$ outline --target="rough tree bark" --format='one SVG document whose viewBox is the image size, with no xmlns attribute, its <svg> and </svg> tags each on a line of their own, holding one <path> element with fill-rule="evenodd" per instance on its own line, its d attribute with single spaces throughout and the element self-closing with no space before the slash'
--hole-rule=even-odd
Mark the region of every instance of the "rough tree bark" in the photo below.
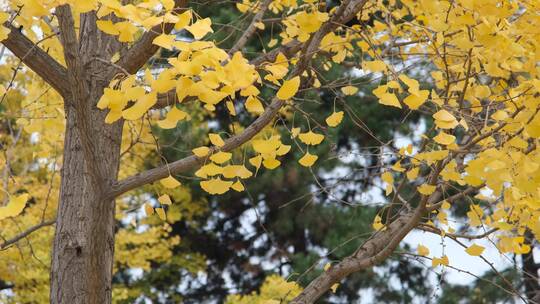
<svg viewBox="0 0 540 304">
<path fill-rule="evenodd" d="M 111 280 L 114 244 L 114 200 L 104 197 L 103 192 L 93 182 L 87 168 L 90 164 L 84 158 L 75 112 L 70 102 L 66 102 L 67 123 L 66 127 L 61 189 L 58 210 L 51 273 L 51 303 L 111 303 Z M 119 161 L 121 124 L 107 125 L 103 122 L 104 116 L 96 110 L 88 112 L 89 119 L 93 124 L 93 131 L 104 136 L 96 136 L 92 144 L 97 148 L 95 152 L 101 155 L 100 159 L 108 170 L 109 183 L 117 176 Z M 91 98 L 85 101 L 90 104 L 95 104 L 95 99 Z"/>
<path fill-rule="evenodd" d="M 76 36 L 73 17 L 69 6 L 65 5 L 56 9 L 60 30 L 60 39 L 63 45 L 70 91 L 63 97 L 66 116 L 66 126 L 60 194 L 51 268 L 51 288 L 50 299 L 51 303 L 111 303 L 111 285 L 114 249 L 114 200 L 106 195 L 106 188 L 116 181 L 119 167 L 122 123 L 106 124 L 104 120 L 106 113 L 98 110 L 95 106 L 109 82 L 105 73 L 107 72 L 95 58 L 110 59 L 114 51 L 119 49 L 119 44 L 109 37 L 100 34 L 95 25 L 96 13 L 88 13 L 81 16 L 79 40 Z"/>
</svg>

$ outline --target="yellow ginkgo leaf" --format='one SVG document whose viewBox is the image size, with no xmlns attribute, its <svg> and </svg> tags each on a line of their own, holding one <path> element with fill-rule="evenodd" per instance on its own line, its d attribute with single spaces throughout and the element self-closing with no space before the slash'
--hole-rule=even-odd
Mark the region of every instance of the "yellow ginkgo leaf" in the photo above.
<svg viewBox="0 0 540 304">
<path fill-rule="evenodd" d="M 309 132 L 299 134 L 299 139 L 304 143 L 310 145 L 317 145 L 321 143 L 324 138 L 324 135 L 312 132 L 313 131 L 309 131 Z"/>
<path fill-rule="evenodd" d="M 257 152 L 263 154 L 268 154 L 273 153 L 279 148 L 280 142 L 277 138 L 271 138 L 267 140 L 259 139 L 253 140 L 252 143 L 253 149 Z"/>
<path fill-rule="evenodd" d="M 375 60 L 377 61 L 366 61 L 362 62 L 362 68 L 369 71 L 374 72 L 386 71 L 387 68 L 386 63 L 380 60 Z"/>
<path fill-rule="evenodd" d="M 231 187 L 234 190 L 238 192 L 241 192 L 245 190 L 245 189 L 242 183 L 238 180 L 232 184 Z"/>
<path fill-rule="evenodd" d="M 326 271 L 333 265 L 329 262 L 325 264 L 323 268 L 324 271 Z"/>
<path fill-rule="evenodd" d="M 120 21 L 122 22 L 115 23 L 115 27 L 118 29 L 119 33 L 118 40 L 121 42 L 133 42 L 135 39 L 134 35 L 137 33 L 138 29 L 132 22 L 128 21 Z"/>
<path fill-rule="evenodd" d="M 165 10 L 169 11 L 173 9 L 174 7 L 174 0 L 161 0 L 162 3 L 164 8 L 165 8 Z"/>
<path fill-rule="evenodd" d="M 307 152 L 306 153 L 300 160 L 299 158 L 299 162 L 302 166 L 309 167 L 310 167 L 317 161 L 318 157 L 317 155 L 309 154 L 311 153 Z"/>
<path fill-rule="evenodd" d="M 158 201 L 163 205 L 171 205 L 172 203 L 171 199 L 170 199 L 169 195 L 165 194 L 161 195 L 158 199 Z"/>
<path fill-rule="evenodd" d="M 442 145 L 449 145 L 455 142 L 455 136 L 442 132 L 441 131 L 438 135 L 433 138 L 435 142 L 436 142 Z"/>
<path fill-rule="evenodd" d="M 250 86 L 240 91 L 242 97 L 243 96 L 257 96 L 260 94 L 260 90 L 254 85 L 250 85 Z"/>
<path fill-rule="evenodd" d="M 10 217 L 13 217 L 19 215 L 23 210 L 24 209 L 29 198 L 29 194 L 25 193 L 18 196 L 10 198 L 9 202 L 6 206 L 0 207 L 0 220 Z"/>
<path fill-rule="evenodd" d="M 84 13 L 97 9 L 97 1 L 95 0 L 89 0 L 87 1 L 79 1 L 70 3 L 73 7 L 74 13 Z"/>
<path fill-rule="evenodd" d="M 205 146 L 200 146 L 202 147 L 194 148 L 192 151 L 196 156 L 202 158 L 202 157 L 206 157 L 210 151 L 210 148 Z"/>
<path fill-rule="evenodd" d="M 433 113 L 433 117 L 435 120 L 446 121 L 448 122 L 456 120 L 456 119 L 452 114 L 445 110 L 440 110 L 434 114 Z"/>
<path fill-rule="evenodd" d="M 226 102 L 226 106 L 229 112 L 232 116 L 236 116 L 236 110 L 234 104 L 231 100 L 227 100 Z"/>
<path fill-rule="evenodd" d="M 228 191 L 231 187 L 233 183 L 233 182 L 229 181 L 225 181 L 218 177 L 218 178 L 208 180 L 200 182 L 201 188 L 205 191 L 211 194 L 222 194 Z"/>
<path fill-rule="evenodd" d="M 435 191 L 436 187 L 437 186 L 426 184 L 422 184 L 417 188 L 418 192 L 424 195 L 429 195 L 433 193 Z"/>
<path fill-rule="evenodd" d="M 480 85 L 474 88 L 474 94 L 476 98 L 483 99 L 488 97 L 491 95 L 491 91 L 489 87 L 488 86 Z"/>
<path fill-rule="evenodd" d="M 335 112 L 325 119 L 328 126 L 333 127 L 335 127 L 340 124 L 343 118 L 344 114 L 343 110 L 338 112 Z"/>
<path fill-rule="evenodd" d="M 212 23 L 210 18 L 206 18 L 199 20 L 190 26 L 186 26 L 185 29 L 189 31 L 194 37 L 195 39 L 199 40 L 204 37 L 208 33 L 213 31 L 211 27 L 211 23 Z"/>
<path fill-rule="evenodd" d="M 485 249 L 485 247 L 479 245 L 473 244 L 465 250 L 469 255 L 474 256 L 480 256 L 483 252 Z"/>
<path fill-rule="evenodd" d="M 155 211 L 160 219 L 163 221 L 166 221 L 166 214 L 164 208 L 156 208 Z"/>
<path fill-rule="evenodd" d="M 231 159 L 232 155 L 232 153 L 220 151 L 218 152 L 213 154 L 210 158 L 212 161 L 218 164 L 222 164 L 227 161 Z"/>
<path fill-rule="evenodd" d="M 190 21 L 191 21 L 192 15 L 191 10 L 186 10 L 185 12 L 177 16 L 178 17 L 178 21 L 176 22 L 175 27 L 174 27 L 177 31 L 182 29 L 189 25 Z"/>
<path fill-rule="evenodd" d="M 153 92 L 152 93 L 141 96 L 133 106 L 122 111 L 122 117 L 128 120 L 136 120 L 142 117 L 157 101 L 157 93 Z"/>
<path fill-rule="evenodd" d="M 198 170 L 195 173 L 196 176 L 202 178 L 206 178 L 209 176 L 213 176 L 224 173 L 223 172 L 223 167 L 218 166 L 214 163 L 210 163 L 203 166 Z"/>
<path fill-rule="evenodd" d="M 291 138 L 293 139 L 297 137 L 298 135 L 299 133 L 300 135 L 301 129 L 297 127 L 296 128 L 292 128 L 291 131 Z"/>
<path fill-rule="evenodd" d="M 179 121 L 185 119 L 188 115 L 187 113 L 175 107 L 173 107 L 167 114 L 166 118 L 164 120 L 158 121 L 158 126 L 163 129 L 170 129 L 175 128 L 178 122 Z"/>
<path fill-rule="evenodd" d="M 400 104 L 398 99 L 395 94 L 391 93 L 384 93 L 380 95 L 379 99 L 379 103 L 385 105 L 391 106 L 399 108 L 402 108 L 401 104 Z"/>
<path fill-rule="evenodd" d="M 429 95 L 429 91 L 427 90 L 421 90 L 417 92 L 419 93 L 417 94 L 412 94 L 406 97 L 403 101 L 410 109 L 415 110 L 419 108 L 427 99 Z"/>
<path fill-rule="evenodd" d="M 264 167 L 271 170 L 277 168 L 281 163 L 280 161 L 274 158 L 266 158 L 268 159 L 264 159 L 263 163 Z"/>
<path fill-rule="evenodd" d="M 416 80 L 409 77 L 405 74 L 401 74 L 398 78 L 402 81 L 408 86 L 409 90 L 412 94 L 416 94 L 417 91 L 418 93 L 419 87 L 419 82 Z"/>
<path fill-rule="evenodd" d="M 397 172 L 405 172 L 406 169 L 401 166 L 401 160 L 397 161 L 392 167 L 392 171 L 393 170 Z"/>
<path fill-rule="evenodd" d="M 297 92 L 299 88 L 300 84 L 300 76 L 296 76 L 291 79 L 284 81 L 283 84 L 278 91 L 276 95 L 279 99 L 283 100 L 287 100 L 293 97 Z"/>
<path fill-rule="evenodd" d="M 391 194 L 393 190 L 393 186 L 394 180 L 393 176 L 390 172 L 386 171 L 381 175 L 381 179 L 386 183 L 385 191 L 387 196 Z"/>
<path fill-rule="evenodd" d="M 346 86 L 341 88 L 342 93 L 346 95 L 353 95 L 357 93 L 358 92 L 358 88 L 354 86 Z"/>
<path fill-rule="evenodd" d="M 428 256 L 430 252 L 428 248 L 420 244 L 419 246 L 418 244 L 417 250 L 418 254 L 422 256 Z"/>
<path fill-rule="evenodd" d="M 173 49 L 173 44 L 175 40 L 176 36 L 174 35 L 173 35 L 162 33 L 162 34 L 158 36 L 155 38 L 154 39 L 152 43 L 166 49 L 171 50 Z"/>
<path fill-rule="evenodd" d="M 452 114 L 445 110 L 441 110 L 432 115 L 435 120 L 435 123 L 438 128 L 445 129 L 452 129 L 456 127 L 459 124 L 457 120 Z"/>
<path fill-rule="evenodd" d="M 372 224 L 373 230 L 374 228 L 377 232 L 378 231 L 384 228 L 384 225 L 382 223 L 382 219 L 378 214 L 374 219 L 373 223 Z"/>
<path fill-rule="evenodd" d="M 258 169 L 261 166 L 263 158 L 262 159 L 262 155 L 258 155 L 258 156 L 253 157 L 249 159 L 249 163 Z"/>
<path fill-rule="evenodd" d="M 111 35 L 117 35 L 119 34 L 119 30 L 115 27 L 111 20 L 100 20 L 96 21 L 97 28 L 99 29 L 105 33 Z"/>
<path fill-rule="evenodd" d="M 209 136 L 210 142 L 214 145 L 220 147 L 222 147 L 225 143 L 219 134 L 214 133 L 210 133 Z"/>
<path fill-rule="evenodd" d="M 276 44 L 277 46 L 278 40 L 276 39 L 272 39 L 268 42 L 267 46 L 270 48 L 274 47 Z"/>
<path fill-rule="evenodd" d="M 181 185 L 181 183 L 173 177 L 169 175 L 168 177 L 160 180 L 160 183 L 166 188 L 173 188 L 177 187 Z"/>
<path fill-rule="evenodd" d="M 291 150 L 291 146 L 290 145 L 286 145 L 282 144 L 276 151 L 276 155 L 281 156 L 285 155 L 286 154 Z"/>
<path fill-rule="evenodd" d="M 150 204 L 146 203 L 144 204 L 145 214 L 148 216 L 150 216 L 154 214 L 154 209 Z"/>
<path fill-rule="evenodd" d="M 253 96 L 249 96 L 246 101 L 245 104 L 245 106 L 248 112 L 256 114 L 260 114 L 264 112 L 264 108 L 262 103 L 261 102 L 258 98 Z"/>
<path fill-rule="evenodd" d="M 407 179 L 411 181 L 417 178 L 417 177 L 419 173 L 419 167 L 414 167 L 406 173 Z"/>
<path fill-rule="evenodd" d="M 251 171 L 250 171 L 243 165 L 228 165 L 223 168 L 223 172 L 222 173 L 225 178 L 232 178 L 239 177 L 243 179 L 249 178 L 253 175 Z"/>
<path fill-rule="evenodd" d="M 330 290 L 333 292 L 331 293 L 336 293 L 337 288 L 339 287 L 339 283 L 337 283 L 333 284 L 330 288 Z"/>
<path fill-rule="evenodd" d="M 449 264 L 449 260 L 447 256 L 445 255 L 440 258 L 433 258 L 432 261 L 432 267 L 436 267 L 440 265 L 448 266 Z"/>
<path fill-rule="evenodd" d="M 450 209 L 451 207 L 450 203 L 448 201 L 444 200 L 442 203 L 441 208 L 444 209 Z"/>
<path fill-rule="evenodd" d="M 491 116 L 492 119 L 497 120 L 504 120 L 509 117 L 508 113 L 507 112 L 502 110 L 498 110 L 492 115 Z"/>
</svg>

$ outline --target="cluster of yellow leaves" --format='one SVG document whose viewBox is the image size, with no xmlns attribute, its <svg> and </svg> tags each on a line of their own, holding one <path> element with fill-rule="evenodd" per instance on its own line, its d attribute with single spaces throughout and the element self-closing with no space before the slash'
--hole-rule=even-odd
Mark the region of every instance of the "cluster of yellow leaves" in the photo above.
<svg viewBox="0 0 540 304">
<path fill-rule="evenodd" d="M 468 254 L 472 256 L 480 256 L 483 252 L 485 249 L 485 247 L 475 244 L 470 245 L 472 246 L 467 247 L 464 251 Z M 432 266 L 435 267 L 439 265 L 448 266 L 449 264 L 449 260 L 447 256 L 443 254 L 443 256 L 439 258 L 435 257 L 432 257 Z M 417 254 L 421 256 L 427 257 L 431 254 L 429 248 L 421 244 L 420 243 L 417 247 Z"/>
<path fill-rule="evenodd" d="M 269 7 L 272 12 L 276 14 L 286 9 L 291 8 L 295 8 L 298 6 L 296 0 L 275 0 L 271 2 Z M 235 5 L 240 12 L 245 13 L 249 11 L 256 13 L 259 9 L 258 5 L 259 1 L 255 0 L 242 0 L 242 2 L 239 2 Z"/>
<path fill-rule="evenodd" d="M 347 35 L 339 35 L 333 32 L 329 32 L 321 41 L 320 46 L 321 50 L 328 52 L 332 55 L 331 60 L 336 63 L 340 63 L 344 61 L 346 57 L 354 54 L 353 44 L 349 41 L 355 36 Z M 330 66 L 328 64 L 323 67 L 327 70 Z"/>
<path fill-rule="evenodd" d="M 362 19 L 377 11 L 397 20 L 409 14 L 414 20 L 410 22 L 385 24 L 375 21 L 373 26 L 367 29 L 369 39 L 361 39 L 356 45 L 373 60 L 365 60 L 361 66 L 364 71 L 381 73 L 387 80 L 373 90 L 380 104 L 401 109 L 430 111 L 432 115 L 435 130 L 432 137 L 423 136 L 430 142 L 426 150 L 419 153 L 401 151 L 392 172 L 385 172 L 382 177 L 388 195 L 392 192 L 393 180 L 403 173 L 411 181 L 418 179 L 421 169 L 475 147 L 476 152 L 467 153 L 467 160 L 463 162 L 453 160 L 446 162 L 437 183 L 455 183 L 459 186 L 479 187 L 492 191 L 489 196 L 477 195 L 478 199 L 493 203 L 494 211 L 487 213 L 477 205 L 471 205 L 468 214 L 470 227 L 484 226 L 500 229 L 498 248 L 501 252 L 525 253 L 530 249 L 521 236 L 526 229 L 532 230 L 538 238 L 540 234 L 540 207 L 539 172 L 540 154 L 536 148 L 540 134 L 540 115 L 537 115 L 539 104 L 535 94 L 540 93 L 540 72 L 538 66 L 540 43 L 538 25 L 540 18 L 536 13 L 539 7 L 537 3 L 507 2 L 496 4 L 491 0 L 469 1 L 419 1 L 405 0 L 402 7 L 391 1 L 389 6 L 365 10 Z M 430 80 L 419 74 L 423 82 L 431 82 L 435 85 L 431 91 L 422 89 L 420 81 L 402 72 L 396 72 L 395 67 L 381 55 L 390 41 L 397 38 L 401 41 L 411 41 L 410 46 L 400 47 L 399 57 L 404 61 L 427 60 L 434 65 Z M 429 197 L 439 185 L 430 185 L 421 178 L 416 191 Z M 483 249 L 474 244 L 466 251 L 472 255 L 480 255 Z M 440 224 L 448 224 L 445 211 L 437 214 Z M 460 138 L 459 135 L 471 131 L 475 133 L 470 137 Z M 441 258 L 433 264 L 444 264 L 445 260 Z M 450 206 L 447 201 L 443 207 Z M 347 87 L 342 93 L 349 92 Z"/>
<path fill-rule="evenodd" d="M 308 40 L 311 34 L 317 31 L 323 23 L 327 21 L 329 17 L 327 13 L 318 11 L 316 5 L 311 5 L 311 10 L 302 10 L 284 20 L 283 23 L 286 27 L 286 30 L 279 35 L 283 38 L 283 43 L 286 43 L 290 41 L 295 38 L 299 40 L 300 42 L 304 42 Z"/>
<path fill-rule="evenodd" d="M 250 164 L 252 164 L 255 168 L 259 169 L 261 166 L 261 164 L 266 168 L 271 170 L 276 168 L 280 165 L 280 161 L 276 158 L 279 156 L 282 156 L 286 154 L 290 151 L 291 147 L 290 145 L 286 145 L 282 143 L 280 135 L 274 135 L 267 138 L 262 138 L 254 139 L 251 144 L 253 149 L 258 155 L 255 156 L 249 159 Z"/>
<path fill-rule="evenodd" d="M 125 5 L 115 1 L 101 1 L 101 5 L 98 11 L 98 17 L 103 18 L 108 16 L 112 13 L 116 16 L 130 21 L 122 21 L 114 23 L 109 19 L 102 19 L 97 21 L 97 25 L 100 30 L 110 35 L 118 36 L 118 40 L 122 42 L 133 42 L 138 31 L 138 27 L 148 30 L 155 26 L 167 23 L 174 24 L 175 30 L 185 29 L 191 33 L 195 39 L 201 39 L 208 33 L 213 31 L 211 27 L 211 23 L 210 18 L 200 19 L 192 23 L 192 14 L 190 10 L 177 14 L 173 12 L 174 5 L 174 1 L 163 1 L 162 6 L 164 14 L 157 17 L 155 8 L 160 6 L 158 1 L 152 1 L 155 3 L 141 2 L 135 5 L 131 4 Z M 171 50 L 174 44 L 175 36 L 164 33 L 154 39 L 154 44 Z"/>
<path fill-rule="evenodd" d="M 144 270 L 150 270 L 151 262 L 164 262 L 169 260 L 173 256 L 170 248 L 180 243 L 180 237 L 176 236 L 170 237 L 168 235 L 172 228 L 167 225 L 161 225 L 159 226 L 152 226 L 142 232 L 136 232 L 136 227 L 130 227 L 125 229 L 119 230 L 116 236 L 115 249 L 115 267 L 140 268 Z M 153 248 L 142 254 L 141 253 L 141 248 Z"/>
<path fill-rule="evenodd" d="M 269 304 L 286 303 L 292 300 L 301 293 L 302 289 L 299 285 L 293 282 L 288 282 L 278 275 L 268 275 L 266 278 L 259 292 L 254 292 L 248 295 L 232 295 L 228 296 L 225 302 L 227 304 Z"/>
<path fill-rule="evenodd" d="M 410 78 L 404 74 L 399 75 L 399 79 L 408 87 L 407 91 L 409 95 L 403 99 L 403 103 L 408 106 L 411 110 L 415 110 L 419 108 L 428 98 L 429 94 L 429 90 L 419 90 L 419 83 L 417 80 Z M 386 84 L 380 86 L 373 91 L 374 95 L 379 98 L 379 103 L 384 105 L 393 106 L 398 108 L 402 108 L 402 106 L 397 96 L 396 97 L 396 92 L 402 92 L 403 90 L 402 86 L 396 81 L 391 81 Z M 395 92 L 389 92 L 388 89 L 393 89 Z M 369 70 L 373 70 L 375 68 L 369 68 Z"/>
<path fill-rule="evenodd" d="M 10 217 L 14 217 L 18 215 L 22 212 L 25 207 L 28 200 L 29 196 L 28 194 L 23 194 L 16 197 L 12 197 L 7 204 L 6 206 L 0 207 L 0 220 L 2 220 Z"/>
</svg>

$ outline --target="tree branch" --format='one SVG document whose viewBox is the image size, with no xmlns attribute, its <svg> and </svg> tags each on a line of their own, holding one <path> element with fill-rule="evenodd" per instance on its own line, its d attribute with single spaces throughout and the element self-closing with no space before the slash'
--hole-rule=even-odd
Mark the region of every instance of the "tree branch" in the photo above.
<svg viewBox="0 0 540 304">
<path fill-rule="evenodd" d="M 257 24 L 261 21 L 270 4 L 274 0 L 264 0 L 259 8 L 258 6 L 259 11 L 254 16 L 247 29 L 246 29 L 238 40 L 229 51 L 227 54 L 232 55 L 243 48 L 248 41 L 250 37 L 254 34 L 257 28 Z"/>
<path fill-rule="evenodd" d="M 330 20 L 323 24 L 319 30 L 313 34 L 312 38 L 303 44 L 303 50 L 299 61 L 291 74 L 293 76 L 300 75 L 307 67 L 309 62 L 316 52 L 315 51 L 326 34 L 336 28 L 341 24 L 348 22 L 360 11 L 367 0 L 346 0 L 340 6 Z M 166 165 L 143 172 L 127 178 L 118 182 L 112 186 L 108 194 L 110 198 L 116 197 L 128 191 L 171 175 L 188 171 L 204 163 L 204 159 L 191 155 Z M 240 146 L 248 141 L 256 135 L 267 125 L 273 120 L 285 102 L 275 97 L 271 103 L 259 117 L 245 129 L 242 133 L 232 137 L 225 141 L 225 145 L 220 148 L 212 147 L 211 152 L 218 150 L 225 151 L 230 151 Z"/>
<path fill-rule="evenodd" d="M 204 163 L 204 158 L 199 158 L 194 155 L 189 156 L 164 166 L 158 167 L 132 176 L 120 181 L 110 189 L 109 197 L 116 197 L 128 191 L 163 178 L 173 174 L 177 174 L 191 170 L 199 166 Z M 267 124 L 271 122 L 285 102 L 275 98 L 271 104 L 266 108 L 262 115 L 257 118 L 253 123 L 240 134 L 230 138 L 225 141 L 225 145 L 218 150 L 225 151 L 230 151 L 240 146 L 248 141 L 261 131 Z M 212 152 L 219 149 L 215 147 L 212 147 Z"/>
<path fill-rule="evenodd" d="M 472 235 L 466 234 L 462 234 L 450 233 L 442 231 L 439 229 L 435 227 L 426 225 L 417 225 L 416 229 L 435 234 L 440 236 L 443 235 L 449 237 L 453 239 L 457 239 L 460 238 L 470 240 L 478 239 L 482 239 L 499 230 L 498 228 L 493 228 L 481 234 Z"/>
<path fill-rule="evenodd" d="M 347 257 L 337 264 L 329 268 L 309 284 L 290 304 L 304 304 L 313 303 L 335 284 L 339 282 L 344 278 L 352 273 L 371 267 L 385 260 L 392 253 L 402 240 L 420 221 L 426 208 L 419 208 L 401 215 L 398 219 L 386 226 L 386 230 L 377 232 L 372 237 L 359 247 L 355 253 Z"/>
<path fill-rule="evenodd" d="M 26 65 L 37 74 L 52 87 L 62 96 L 68 96 L 70 92 L 66 68 L 64 67 L 24 35 L 20 30 L 13 26 L 8 22 L 6 22 L 2 25 L 10 30 L 8 37 L 4 40 L 0 42 Z"/>
<path fill-rule="evenodd" d="M 159 46 L 153 44 L 153 40 L 162 33 L 169 34 L 175 26 L 171 23 L 167 23 L 163 25 L 161 24 L 155 26 L 144 34 L 132 47 L 128 49 L 125 55 L 118 60 L 117 64 L 123 68 L 131 74 L 136 73 L 148 60 L 151 57 L 159 50 Z M 187 4 L 188 0 L 175 0 L 175 6 L 174 11 L 178 13 L 182 12 L 185 8 Z"/>
<path fill-rule="evenodd" d="M 25 231 L 6 241 L 0 245 L 0 250 L 4 250 L 6 249 L 13 244 L 26 237 L 37 230 L 41 229 L 40 228 L 52 225 L 56 222 L 56 219 L 51 219 L 53 220 L 45 221 L 41 222 L 41 223 L 31 227 Z"/>
</svg>

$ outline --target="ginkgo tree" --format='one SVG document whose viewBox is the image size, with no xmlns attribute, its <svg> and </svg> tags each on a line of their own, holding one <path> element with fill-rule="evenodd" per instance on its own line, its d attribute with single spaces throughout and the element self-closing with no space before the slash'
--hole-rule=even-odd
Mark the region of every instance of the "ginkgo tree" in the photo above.
<svg viewBox="0 0 540 304">
<path fill-rule="evenodd" d="M 374 234 L 346 259 L 325 265 L 323 272 L 292 299 L 291 303 L 312 303 L 350 274 L 373 266 L 389 257 L 408 233 L 417 229 L 458 240 L 493 237 L 500 253 L 526 254 L 532 249 L 524 241 L 525 230 L 539 237 L 540 165 L 537 143 L 540 137 L 539 94 L 540 3 L 535 1 L 461 0 L 454 1 L 410 0 L 394 1 L 344 0 L 329 9 L 317 1 L 262 0 L 237 2 L 237 10 L 251 17 L 249 23 L 232 47 L 224 50 L 219 42 L 207 38 L 221 27 L 191 8 L 187 0 L 114 1 L 110 0 L 68 1 L 21 0 L 5 2 L 0 39 L 7 49 L 62 97 L 62 106 L 57 110 L 65 119 L 54 241 L 51 254 L 50 295 L 51 303 L 111 303 L 115 237 L 115 199 L 129 196 L 131 191 L 152 183 L 159 185 L 158 205 L 144 204 L 146 215 L 167 219 L 167 206 L 173 204 L 169 191 L 182 187 L 180 174 L 198 177 L 201 189 L 216 196 L 231 191 L 244 191 L 248 180 L 278 167 L 292 148 L 302 152 L 298 166 L 310 168 L 320 162 L 314 148 L 326 139 L 326 131 L 347 119 L 356 120 L 345 104 L 335 104 L 324 122 L 311 121 L 297 101 L 323 90 L 332 88 L 337 100 L 357 94 L 359 83 L 335 84 L 321 77 L 319 72 L 335 65 L 350 65 L 379 84 L 373 92 L 382 111 L 390 107 L 404 112 L 403 124 L 411 111 L 421 112 L 430 121 L 419 145 L 397 146 L 397 142 L 381 143 L 380 149 L 391 156 L 379 178 L 389 202 L 373 220 Z M 194 103 L 209 115 L 223 106 L 232 117 L 249 114 L 253 121 L 248 125 L 235 124 L 232 132 L 211 132 L 206 146 L 194 146 L 186 157 L 143 172 L 121 173 L 121 148 L 128 125 L 147 121 L 158 128 L 171 129 L 190 122 Z M 29 199 L 40 195 L 19 192 L 23 186 L 15 182 L 5 184 L 6 202 L 0 211 L 0 222 L 15 218 L 32 206 Z M 278 32 L 260 54 L 243 53 L 246 43 L 268 24 L 273 22 Z M 457 234 L 446 216 L 451 204 L 468 204 L 469 231 Z M 416 255 L 430 259 L 434 267 L 451 265 L 451 256 L 431 256 L 428 248 L 421 244 Z M 152 65 L 161 48 L 175 54 L 164 67 L 156 68 Z M 482 257 L 484 247 L 474 244 L 464 249 L 464 254 Z M 21 110 L 17 124 L 31 124 L 36 118 Z M 411 73 L 419 62 L 429 66 L 429 76 Z M 418 79 L 428 77 L 433 87 L 423 87 Z M 271 100 L 263 100 L 262 90 L 273 92 Z M 510 283 L 503 289 L 519 294 Z M 487 230 L 481 236 L 474 234 L 478 228 Z M 44 154 L 38 158 L 48 160 L 55 156 Z M 281 136 L 284 128 L 291 136 Z M 294 120 L 296 113 L 305 119 Z"/>
</svg>

